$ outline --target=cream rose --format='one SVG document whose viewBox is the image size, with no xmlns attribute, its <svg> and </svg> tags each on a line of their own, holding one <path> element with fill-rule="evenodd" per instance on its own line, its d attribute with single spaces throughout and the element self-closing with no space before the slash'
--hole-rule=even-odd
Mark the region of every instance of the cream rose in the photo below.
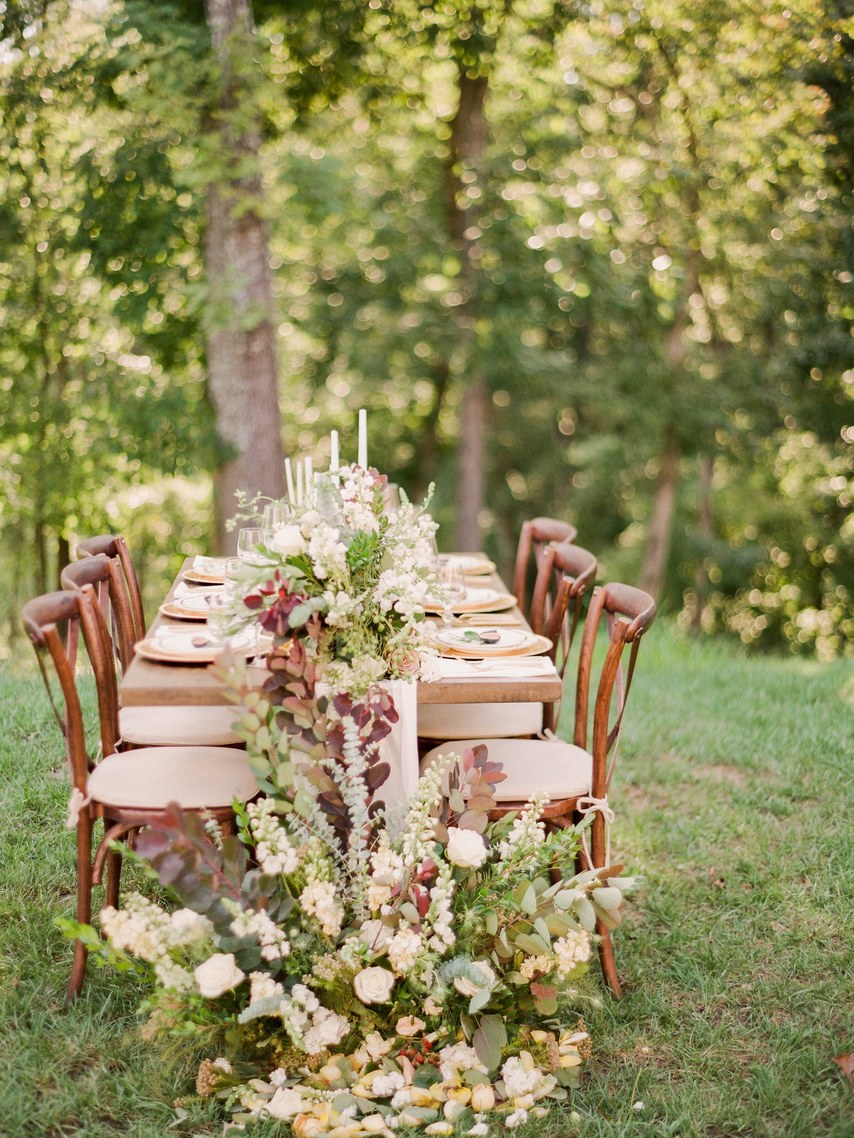
<svg viewBox="0 0 854 1138">
<path fill-rule="evenodd" d="M 394 976 L 389 970 L 376 966 L 363 969 L 355 975 L 353 982 L 354 992 L 363 1004 L 378 1004 L 387 1002 L 391 994 L 395 981 Z"/>
<path fill-rule="evenodd" d="M 486 858 L 488 851 L 481 836 L 475 830 L 448 827 L 447 858 L 453 864 L 463 868 L 477 868 L 482 865 Z"/>
<path fill-rule="evenodd" d="M 285 525 L 276 531 L 273 540 L 274 547 L 284 557 L 296 556 L 306 550 L 307 544 L 298 525 Z"/>
<path fill-rule="evenodd" d="M 223 954 L 219 953 L 212 956 L 194 970 L 194 975 L 198 989 L 201 995 L 207 998 L 215 998 L 237 986 L 244 978 L 246 974 L 237 966 L 234 954 Z"/>
<path fill-rule="evenodd" d="M 455 989 L 467 997 L 471 997 L 480 991 L 487 990 L 491 991 L 496 981 L 496 975 L 492 968 L 484 961 L 474 961 L 471 966 L 481 972 L 484 978 L 483 983 L 477 984 L 465 977 L 456 977 L 453 982 Z"/>
<path fill-rule="evenodd" d="M 413 1037 L 423 1031 L 426 1026 L 426 1022 L 414 1016 L 409 1016 L 398 1019 L 396 1026 L 396 1033 L 400 1036 L 407 1038 Z"/>
</svg>

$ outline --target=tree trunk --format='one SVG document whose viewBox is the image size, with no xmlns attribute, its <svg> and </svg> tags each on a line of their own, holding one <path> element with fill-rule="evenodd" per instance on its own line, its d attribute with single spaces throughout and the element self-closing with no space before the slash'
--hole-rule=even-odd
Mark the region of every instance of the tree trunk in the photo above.
<svg viewBox="0 0 854 1138">
<path fill-rule="evenodd" d="M 219 552 L 225 552 L 234 541 L 226 536 L 225 523 L 235 511 L 235 491 L 281 497 L 285 492 L 267 228 L 261 212 L 262 190 L 259 168 L 260 134 L 246 108 L 251 106 L 249 45 L 253 36 L 249 0 L 204 0 L 214 51 L 221 69 L 221 96 L 216 125 L 223 172 L 209 184 L 205 254 L 209 299 L 208 328 L 208 388 L 216 414 L 218 433 L 230 452 L 216 474 L 214 484 L 216 543 Z"/>
<path fill-rule="evenodd" d="M 485 440 L 487 404 L 486 384 L 475 356 L 475 324 L 478 307 L 477 262 L 478 255 L 477 226 L 482 192 L 478 184 L 486 145 L 485 101 L 488 89 L 488 79 L 485 75 L 471 76 L 461 64 L 458 74 L 459 102 L 452 124 L 446 184 L 450 236 L 460 258 L 461 270 L 458 282 L 463 301 L 455 308 L 460 358 L 459 372 L 464 385 L 460 405 L 457 493 L 456 547 L 461 550 L 476 550 L 482 546 L 481 516 L 485 500 Z"/>
<path fill-rule="evenodd" d="M 435 364 L 433 383 L 434 389 L 433 402 L 418 439 L 418 455 L 413 488 L 413 498 L 417 501 L 425 496 L 430 483 L 434 481 L 438 443 L 438 424 L 450 381 L 450 371 L 447 360 L 443 358 Z"/>
<path fill-rule="evenodd" d="M 679 471 L 680 447 L 672 433 L 667 434 L 659 462 L 659 474 L 654 495 L 649 534 L 640 576 L 640 587 L 655 598 L 659 596 L 664 582 L 671 541 L 673 519 Z"/>
<path fill-rule="evenodd" d="M 699 461 L 698 512 L 697 521 L 697 532 L 702 544 L 706 544 L 711 541 L 713 534 L 713 522 L 711 492 L 714 469 L 714 457 L 710 454 L 701 454 Z M 709 589 L 709 578 L 705 563 L 705 558 L 701 556 L 695 575 L 696 602 L 691 619 L 691 626 L 693 634 L 700 634 L 702 626 L 702 616 Z"/>
</svg>

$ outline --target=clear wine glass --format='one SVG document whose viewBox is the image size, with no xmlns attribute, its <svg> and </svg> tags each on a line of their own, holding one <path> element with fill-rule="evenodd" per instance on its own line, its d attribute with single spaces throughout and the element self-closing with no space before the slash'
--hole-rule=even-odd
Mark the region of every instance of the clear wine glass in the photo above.
<svg viewBox="0 0 854 1138">
<path fill-rule="evenodd" d="M 246 527 L 239 529 L 237 543 L 237 556 L 244 564 L 263 564 L 266 560 L 265 555 L 257 548 L 262 545 L 269 546 L 272 539 L 272 531 L 259 527 Z"/>
<path fill-rule="evenodd" d="M 439 572 L 440 594 L 442 605 L 442 620 L 446 627 L 450 626 L 453 620 L 453 611 L 455 604 L 463 600 L 466 594 L 466 588 L 465 579 L 462 567 L 459 562 L 451 559 L 446 558 L 440 560 Z"/>
<path fill-rule="evenodd" d="M 290 519 L 290 511 L 285 507 L 276 502 L 265 504 L 264 511 L 264 528 L 274 533 L 288 523 Z"/>
</svg>

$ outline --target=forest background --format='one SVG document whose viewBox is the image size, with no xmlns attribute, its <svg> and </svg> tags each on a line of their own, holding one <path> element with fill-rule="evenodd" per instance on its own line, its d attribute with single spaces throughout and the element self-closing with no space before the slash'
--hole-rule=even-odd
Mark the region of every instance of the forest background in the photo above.
<svg viewBox="0 0 854 1138">
<path fill-rule="evenodd" d="M 53 587 L 78 538 L 107 531 L 126 534 L 150 599 L 159 596 L 184 555 L 221 547 L 236 488 L 281 494 L 283 454 L 328 463 L 330 429 L 341 431 L 343 461 L 354 459 L 356 408 L 368 408 L 371 462 L 416 497 L 432 482 L 445 547 L 485 548 L 506 571 L 522 519 L 542 513 L 572 520 L 609 577 L 641 583 L 695 632 L 728 632 L 748 645 L 837 656 L 854 647 L 854 257 L 854 21 L 850 0 L 591 0 L 255 0 L 7 0 L 0 4 L 0 638 L 10 650 L 23 600 Z"/>
</svg>

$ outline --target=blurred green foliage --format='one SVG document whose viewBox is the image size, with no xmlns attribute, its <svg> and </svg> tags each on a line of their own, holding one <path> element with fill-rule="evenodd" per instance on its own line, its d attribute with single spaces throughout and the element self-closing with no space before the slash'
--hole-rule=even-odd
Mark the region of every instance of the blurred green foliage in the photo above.
<svg viewBox="0 0 854 1138">
<path fill-rule="evenodd" d="M 487 378 L 490 397 L 486 547 L 507 571 L 521 520 L 539 513 L 569 518 L 610 578 L 639 579 L 663 446 L 675 438 L 680 453 L 676 512 L 662 603 L 701 630 L 731 632 L 750 645 L 839 654 L 854 645 L 854 360 L 852 350 L 852 26 L 849 6 L 835 0 L 745 5 L 662 0 L 390 2 L 257 0 L 254 73 L 265 124 L 263 159 L 277 311 L 285 451 L 324 461 L 330 427 L 342 433 L 342 459 L 354 458 L 355 408 L 369 408 L 371 461 L 414 495 L 436 481 L 435 510 L 451 529 L 460 392 L 472 368 Z M 43 23 L 38 5 L 8 4 L 3 20 L 0 230 L 0 449 L 4 538 L 0 559 L 9 626 L 28 591 L 46 586 L 78 535 L 122 528 L 140 558 L 152 557 L 152 596 L 182 548 L 205 548 L 208 475 L 220 455 L 204 387 L 204 320 L 211 319 L 201 258 L 205 184 L 217 155 L 204 149 L 211 71 L 200 4 L 115 2 L 108 21 L 83 1 L 54 0 Z M 478 281 L 473 353 L 461 350 L 456 325 L 461 264 L 449 231 L 444 179 L 459 62 L 488 78 L 486 163 L 470 187 Z M 711 528 L 701 525 L 701 463 L 712 459 Z"/>
</svg>

